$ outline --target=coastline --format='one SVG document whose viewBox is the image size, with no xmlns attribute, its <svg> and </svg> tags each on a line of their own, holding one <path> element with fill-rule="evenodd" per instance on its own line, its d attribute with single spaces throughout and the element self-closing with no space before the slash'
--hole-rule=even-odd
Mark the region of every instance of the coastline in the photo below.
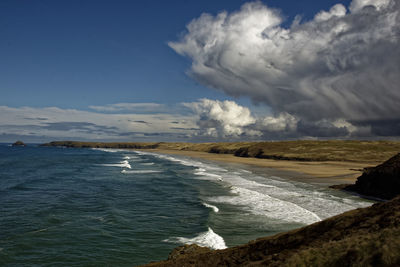
<svg viewBox="0 0 400 267">
<path fill-rule="evenodd" d="M 282 160 L 264 159 L 244 157 L 238 157 L 231 154 L 220 154 L 204 152 L 184 150 L 156 149 L 134 149 L 134 150 L 150 152 L 164 154 L 177 155 L 217 162 L 246 166 L 255 172 L 262 174 L 267 168 L 269 174 L 279 176 L 283 178 L 290 179 L 302 182 L 321 184 L 327 186 L 337 184 L 351 184 L 355 182 L 358 176 L 362 174 L 363 168 L 375 166 L 378 163 L 327 161 L 302 161 Z"/>
</svg>

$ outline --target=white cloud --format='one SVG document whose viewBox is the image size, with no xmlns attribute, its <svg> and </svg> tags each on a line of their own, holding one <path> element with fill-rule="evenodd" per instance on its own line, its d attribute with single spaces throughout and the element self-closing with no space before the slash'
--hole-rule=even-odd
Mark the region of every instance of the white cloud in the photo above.
<svg viewBox="0 0 400 267">
<path fill-rule="evenodd" d="M 283 19 L 279 12 L 266 6 L 260 2 L 245 3 L 239 11 L 230 13 L 222 12 L 215 16 L 204 14 L 187 25 L 187 32 L 179 41 L 169 43 L 170 47 L 180 54 L 188 57 L 193 61 L 189 74 L 203 85 L 222 90 L 232 96 L 242 95 L 251 97 L 254 102 L 267 104 L 275 114 L 290 114 L 302 122 L 302 126 L 315 124 L 317 129 L 335 127 L 332 122 L 342 119 L 356 126 L 366 121 L 373 123 L 384 120 L 389 121 L 397 119 L 400 112 L 400 2 L 392 0 L 354 0 L 351 4 L 349 14 L 343 5 L 337 4 L 328 11 L 320 11 L 313 20 L 302 23 L 297 19 L 289 29 L 281 26 Z"/>
<path fill-rule="evenodd" d="M 241 135 L 253 136 L 256 135 L 261 135 L 261 132 L 251 129 L 245 128 L 255 123 L 256 119 L 251 114 L 250 110 L 247 108 L 239 105 L 232 101 L 222 101 L 206 99 L 202 99 L 197 102 L 183 104 L 187 107 L 190 108 L 198 115 L 198 119 L 197 123 L 200 128 L 200 134 L 203 134 L 215 137 L 237 137 Z"/>
<path fill-rule="evenodd" d="M 346 8 L 341 4 L 335 4 L 329 11 L 329 12 L 324 11 L 320 11 L 315 17 L 314 19 L 317 21 L 325 21 L 330 19 L 334 17 L 342 17 L 346 15 Z"/>
</svg>

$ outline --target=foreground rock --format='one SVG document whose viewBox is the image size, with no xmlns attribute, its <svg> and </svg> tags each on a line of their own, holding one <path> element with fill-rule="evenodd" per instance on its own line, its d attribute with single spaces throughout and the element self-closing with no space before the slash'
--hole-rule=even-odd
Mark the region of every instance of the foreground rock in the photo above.
<svg viewBox="0 0 400 267">
<path fill-rule="evenodd" d="M 375 167 L 370 168 L 366 168 L 361 176 L 359 177 L 354 185 L 350 185 L 343 188 L 344 190 L 353 191 L 363 195 L 375 197 L 383 199 L 391 199 L 396 196 L 400 194 L 400 153 L 381 164 Z"/>
<path fill-rule="evenodd" d="M 11 145 L 14 146 L 20 146 L 24 147 L 27 145 L 21 141 L 16 141 L 16 142 Z"/>
<path fill-rule="evenodd" d="M 354 210 L 302 228 L 273 236 L 258 239 L 247 244 L 223 250 L 214 251 L 196 246 L 187 246 L 177 250 L 165 261 L 148 264 L 147 267 L 172 266 L 400 266 L 400 196 L 388 202 L 375 204 L 368 208 Z"/>
</svg>

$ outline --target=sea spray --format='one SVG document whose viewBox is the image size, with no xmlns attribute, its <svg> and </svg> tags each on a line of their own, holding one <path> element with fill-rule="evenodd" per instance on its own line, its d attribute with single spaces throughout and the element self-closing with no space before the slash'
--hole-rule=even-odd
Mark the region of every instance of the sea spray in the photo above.
<svg viewBox="0 0 400 267">
<path fill-rule="evenodd" d="M 131 169 L 131 166 L 127 160 L 124 160 L 117 164 L 100 164 L 103 166 L 114 167 L 118 167 Z"/>
<path fill-rule="evenodd" d="M 213 205 L 203 202 L 202 204 L 206 207 L 211 209 L 216 213 L 220 212 L 219 211 L 219 208 Z"/>
<path fill-rule="evenodd" d="M 178 243 L 183 244 L 196 244 L 200 246 L 203 246 L 208 247 L 212 249 L 223 249 L 227 248 L 227 247 L 223 238 L 217 234 L 209 227 L 208 226 L 208 230 L 209 231 L 200 233 L 200 234 L 193 238 L 178 237 L 174 237 L 164 240 L 164 242 Z"/>
</svg>

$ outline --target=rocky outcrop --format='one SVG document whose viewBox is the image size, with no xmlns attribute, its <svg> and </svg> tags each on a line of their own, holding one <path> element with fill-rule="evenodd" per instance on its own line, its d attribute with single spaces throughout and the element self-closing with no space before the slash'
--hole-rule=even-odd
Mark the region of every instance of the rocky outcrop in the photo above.
<svg viewBox="0 0 400 267">
<path fill-rule="evenodd" d="M 27 145 L 21 141 L 16 141 L 16 142 L 11 145 L 13 146 L 17 146 L 24 147 Z"/>
<path fill-rule="evenodd" d="M 148 267 L 175 266 L 400 266 L 400 196 L 390 201 L 376 204 L 370 207 L 351 211 L 299 229 L 252 241 L 247 244 L 222 250 L 214 251 L 196 246 L 187 246 L 179 248 L 171 255 L 168 260 L 149 264 Z"/>
<path fill-rule="evenodd" d="M 343 189 L 350 191 L 353 191 L 363 195 L 375 197 L 383 199 L 391 199 L 396 196 L 400 194 L 400 153 L 381 164 L 375 167 L 369 168 L 365 168 L 363 174 L 359 177 L 354 185 L 347 186 Z"/>
</svg>

